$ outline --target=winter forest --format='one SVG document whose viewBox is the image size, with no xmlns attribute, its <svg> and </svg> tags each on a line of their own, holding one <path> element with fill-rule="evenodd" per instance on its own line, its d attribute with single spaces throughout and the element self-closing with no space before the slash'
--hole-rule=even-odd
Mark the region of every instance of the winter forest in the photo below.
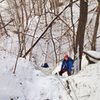
<svg viewBox="0 0 100 100">
<path fill-rule="evenodd" d="M 99 100 L 100 96 L 100 84 L 99 86 L 100 76 L 100 35 L 99 31 L 100 27 L 99 23 L 100 21 L 100 0 L 0 0 L 0 100 Z M 66 53 L 74 60 L 71 77 L 65 73 L 61 77 L 58 73 L 61 67 L 61 63 L 60 63 Z M 45 63 L 49 64 L 47 68 L 44 68 L 42 65 Z"/>
</svg>

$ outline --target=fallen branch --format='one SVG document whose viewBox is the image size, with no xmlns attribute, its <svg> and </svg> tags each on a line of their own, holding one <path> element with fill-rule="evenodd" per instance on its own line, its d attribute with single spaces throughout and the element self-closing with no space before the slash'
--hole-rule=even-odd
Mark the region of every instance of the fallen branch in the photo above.
<svg viewBox="0 0 100 100">
<path fill-rule="evenodd" d="M 84 51 L 83 52 L 83 53 L 92 58 L 96 60 L 100 60 L 99 56 L 98 58 L 97 58 L 88 53 Z"/>
</svg>

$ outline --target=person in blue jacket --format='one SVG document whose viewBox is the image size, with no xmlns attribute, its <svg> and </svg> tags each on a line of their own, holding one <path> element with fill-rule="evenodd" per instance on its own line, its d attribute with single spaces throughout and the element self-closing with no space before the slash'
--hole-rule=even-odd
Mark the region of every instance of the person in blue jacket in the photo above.
<svg viewBox="0 0 100 100">
<path fill-rule="evenodd" d="M 72 69 L 73 65 L 73 59 L 67 55 L 65 55 L 63 60 L 62 61 L 61 70 L 59 71 L 59 75 L 61 75 L 65 72 L 67 72 L 69 77 L 71 74 Z"/>
</svg>

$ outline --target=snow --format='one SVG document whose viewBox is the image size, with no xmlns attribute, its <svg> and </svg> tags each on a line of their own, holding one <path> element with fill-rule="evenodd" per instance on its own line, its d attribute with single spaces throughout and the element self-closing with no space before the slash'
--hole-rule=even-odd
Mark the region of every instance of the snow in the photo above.
<svg viewBox="0 0 100 100">
<path fill-rule="evenodd" d="M 28 61 L 28 59 L 20 58 L 18 60 L 16 70 L 14 75 L 13 73 L 17 57 L 16 57 L 18 49 L 18 42 L 17 35 L 13 33 L 9 33 L 10 35 L 10 37 L 5 37 L 5 36 L 0 38 L 0 100 L 72 100 L 73 97 L 73 100 L 99 100 L 100 96 L 100 61 L 99 61 L 94 64 L 92 64 L 88 65 L 88 63 L 85 57 L 86 56 L 83 56 L 82 63 L 82 70 L 78 73 L 75 75 L 69 76 L 69 78 L 66 74 L 63 76 L 55 75 L 56 72 L 57 74 L 60 69 L 61 63 L 62 62 L 58 63 L 58 64 L 54 71 L 52 72 L 53 69 L 49 68 L 45 69 L 46 68 L 39 68 L 39 66 L 35 66 L 33 62 Z M 36 57 L 40 59 L 37 62 L 37 65 L 40 65 L 42 63 L 43 57 L 42 58 L 43 55 L 38 56 L 37 53 L 41 51 L 37 49 L 36 56 Z M 96 57 L 96 58 L 100 57 L 100 52 L 88 51 L 88 53 Z M 53 29 L 53 33 L 54 32 L 59 35 L 58 32 L 60 30 L 59 24 L 56 24 Z M 75 9 L 74 10 L 74 22 L 78 21 L 77 20 L 78 13 L 79 11 Z M 32 22 L 35 22 L 33 23 L 32 24 L 30 19 L 30 23 L 31 25 L 36 26 L 37 21 L 38 23 L 38 17 L 34 17 Z M 38 30 L 36 36 L 37 37 L 39 37 L 41 32 L 42 30 L 43 32 L 44 28 L 42 25 Z M 71 93 L 69 95 L 69 90 L 67 85 L 66 80 L 68 80 Z M 32 27 L 32 32 L 34 32 L 35 28 L 36 27 Z M 28 48 L 30 47 L 29 42 L 31 41 L 28 41 L 27 44 L 29 45 Z M 76 6 L 75 4 L 74 8 L 78 8 L 77 4 Z M 5 12 L 3 12 L 1 13 L 5 15 Z M 1 5 L 4 7 L 7 7 L 3 5 Z M 0 11 L 3 11 L 1 8 Z M 43 49 L 45 47 L 44 45 Z M 56 34 L 55 37 L 57 36 Z"/>
<path fill-rule="evenodd" d="M 13 71 L 16 59 L 16 57 L 10 54 L 10 55 L 6 53 L 6 56 L 5 54 L 2 50 L 0 53 L 0 100 L 12 100 L 10 99 L 17 100 L 66 100 L 71 100 L 71 98 L 65 88 L 67 84 L 66 85 L 66 80 L 68 80 L 70 84 L 71 93 L 70 94 L 74 100 L 83 100 L 95 100 L 93 99 L 99 100 L 100 96 L 99 94 L 100 92 L 100 84 L 99 86 L 100 80 L 100 62 L 99 62 L 95 64 L 91 64 L 84 67 L 78 74 L 70 76 L 70 77 L 52 75 L 51 73 L 47 75 L 46 73 L 45 75 L 45 71 L 43 72 L 40 70 L 35 69 L 32 63 L 27 60 L 23 58 L 19 58 L 15 74 L 12 73 Z M 85 62 L 84 63 L 85 65 Z"/>
<path fill-rule="evenodd" d="M 88 56 L 89 60 L 95 62 L 95 63 L 99 61 L 100 61 L 100 52 L 96 51 L 91 51 L 93 50 L 89 51 L 85 51 L 85 53 L 88 53 L 86 55 Z"/>
<path fill-rule="evenodd" d="M 3 71 L 1 70 L 0 75 L 1 76 L 0 81 L 1 81 L 0 84 L 0 100 L 2 99 L 5 100 L 10 100 L 10 98 L 13 98 L 15 100 L 25 100 L 25 97 L 28 100 L 33 100 L 35 97 L 35 100 L 40 100 L 40 99 L 44 100 L 52 98 L 54 100 L 56 99 L 57 100 L 56 98 L 60 98 L 57 96 L 60 95 L 62 92 L 63 91 L 63 95 L 65 95 L 64 98 L 62 95 L 63 100 L 66 95 L 65 94 L 67 92 L 64 92 L 60 84 L 59 84 L 57 80 L 54 76 L 50 75 L 52 76 L 47 76 L 40 71 L 34 69 L 34 67 L 33 67 L 31 62 L 29 62 L 26 60 L 22 58 L 19 58 L 18 65 L 17 64 L 16 74 L 14 75 L 12 74 L 10 69 L 8 69 L 8 65 L 9 67 L 13 66 L 14 63 L 11 62 L 13 62 L 15 62 L 15 59 L 13 59 L 9 57 L 9 59 L 5 57 L 4 59 L 1 59 L 1 62 L 2 66 L 0 66 L 2 70 L 3 69 L 5 68 L 5 71 Z M 59 93 L 58 94 L 55 90 L 59 91 Z M 9 63 L 10 61 L 11 63 L 10 65 Z M 0 57 L 0 58 L 2 58 L 2 56 Z M 51 92 L 54 91 L 53 93 Z M 9 84 L 9 88 L 8 86 Z"/>
<path fill-rule="evenodd" d="M 84 70 L 79 73 L 79 74 L 75 76 L 74 75 L 72 79 L 74 80 L 74 84 L 77 84 L 76 90 L 79 98 L 79 100 L 96 100 L 94 99 L 99 100 L 99 98 L 100 98 L 98 94 L 100 91 L 99 87 L 100 88 L 99 84 L 100 80 L 100 73 L 99 75 L 100 71 L 100 65 L 99 67 L 100 63 L 99 61 L 97 64 L 93 64 L 92 66 L 92 64 L 87 66 Z"/>
<path fill-rule="evenodd" d="M 87 53 L 96 58 L 100 58 L 100 52 L 94 51 L 86 51 Z"/>
</svg>

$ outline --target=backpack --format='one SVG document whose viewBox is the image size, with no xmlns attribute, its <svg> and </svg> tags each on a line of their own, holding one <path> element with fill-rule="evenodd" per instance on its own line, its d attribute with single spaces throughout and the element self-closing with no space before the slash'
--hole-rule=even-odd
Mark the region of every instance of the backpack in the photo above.
<svg viewBox="0 0 100 100">
<path fill-rule="evenodd" d="M 48 68 L 49 67 L 48 63 L 45 63 L 41 65 L 41 67 Z"/>
</svg>

